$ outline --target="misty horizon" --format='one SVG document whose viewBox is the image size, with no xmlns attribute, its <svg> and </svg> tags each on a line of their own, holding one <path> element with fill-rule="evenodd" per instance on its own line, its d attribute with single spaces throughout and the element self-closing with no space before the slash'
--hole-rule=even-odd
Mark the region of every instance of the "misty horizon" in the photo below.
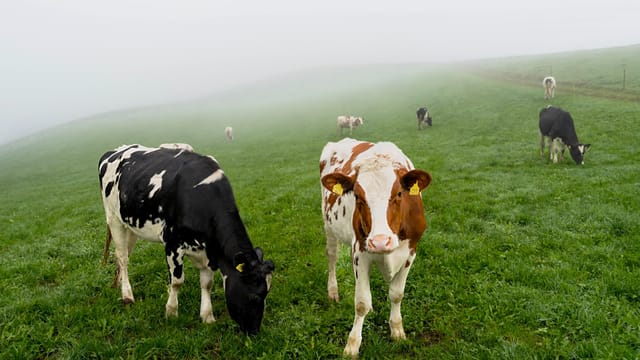
<svg viewBox="0 0 640 360">
<path fill-rule="evenodd" d="M 180 4 L 176 2 L 140 0 L 127 2 L 121 0 L 100 4 L 72 0 L 61 3 L 50 0 L 24 0 L 0 5 L 0 38 L 4 50 L 0 62 L 1 96 L 0 105 L 0 144 L 67 122 L 122 110 L 186 102 L 296 73 L 310 72 L 321 67 L 357 66 L 391 64 L 444 64 L 461 61 L 547 54 L 633 45 L 639 43 L 640 25 L 634 17 L 640 12 L 640 3 L 627 0 L 611 0 L 605 7 L 574 0 L 560 2 L 549 0 L 514 4 L 495 0 L 479 3 L 462 0 L 430 5 L 419 1 L 400 1 L 390 5 L 380 1 L 359 1 L 344 3 L 331 0 L 322 4 L 301 4 L 288 0 L 280 0 L 268 3 L 221 1 L 213 3 L 203 0 Z"/>
</svg>

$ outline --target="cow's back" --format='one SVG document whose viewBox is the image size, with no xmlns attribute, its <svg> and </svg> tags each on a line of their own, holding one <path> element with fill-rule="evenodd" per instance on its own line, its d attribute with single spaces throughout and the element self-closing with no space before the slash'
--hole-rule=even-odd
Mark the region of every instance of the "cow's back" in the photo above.
<svg viewBox="0 0 640 360">
<path fill-rule="evenodd" d="M 539 114 L 539 128 L 542 135 L 550 137 L 552 139 L 561 138 L 566 145 L 573 145 L 577 144 L 577 136 L 575 130 L 574 123 L 570 113 L 558 107 L 549 106 L 542 109 Z"/>
<path fill-rule="evenodd" d="M 220 176 L 218 186 L 224 189 L 216 190 L 208 186 L 196 186 L 203 180 L 220 169 L 216 161 L 209 157 L 187 151 L 160 148 L 156 149 L 137 146 L 105 154 L 101 159 L 100 170 L 104 201 L 108 216 L 114 216 L 130 228 L 139 236 L 148 240 L 159 241 L 161 236 L 159 227 L 177 230 L 188 229 L 192 231 L 203 233 L 208 231 L 208 220 L 204 217 L 183 216 L 189 211 L 204 214 L 214 203 L 235 204 L 231 190 L 225 191 L 229 186 L 225 177 Z M 229 196 L 230 202 L 223 198 Z"/>
</svg>

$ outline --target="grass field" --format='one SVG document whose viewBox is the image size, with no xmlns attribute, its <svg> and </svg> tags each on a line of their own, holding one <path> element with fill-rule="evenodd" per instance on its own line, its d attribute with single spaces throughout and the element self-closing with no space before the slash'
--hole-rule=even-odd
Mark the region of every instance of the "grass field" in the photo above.
<svg viewBox="0 0 640 360">
<path fill-rule="evenodd" d="M 402 310 L 407 341 L 394 342 L 389 339 L 387 289 L 377 270 L 372 272 L 373 311 L 365 319 L 361 358 L 509 359 L 560 358 L 631 359 L 640 357 L 640 182 L 638 135 L 640 131 L 640 105 L 636 102 L 584 96 L 559 90 L 552 103 L 572 112 L 580 141 L 593 144 L 581 167 L 569 160 L 555 165 L 540 157 L 537 112 L 546 105 L 541 88 L 456 71 L 457 66 L 415 66 L 318 71 L 311 79 L 283 79 L 277 87 L 267 84 L 195 103 L 119 112 L 78 121 L 0 147 L 0 354 L 0 358 L 68 358 L 316 359 L 340 358 L 353 318 L 353 279 L 346 246 L 342 250 L 337 270 L 342 302 L 334 305 L 326 297 L 327 268 L 320 212 L 319 154 L 326 141 L 336 141 L 335 116 L 342 114 L 364 115 L 365 123 L 353 136 L 368 141 L 393 140 L 419 168 L 429 171 L 435 180 L 423 195 L 429 227 L 422 240 L 408 280 Z M 161 245 L 139 242 L 131 258 L 130 273 L 136 304 L 123 307 L 119 289 L 110 289 L 115 263 L 100 266 L 106 229 L 96 173 L 99 155 L 124 143 L 152 145 L 168 142 L 188 142 L 201 152 L 215 155 L 230 178 L 243 219 L 254 244 L 262 247 L 277 266 L 260 335 L 248 339 L 227 315 L 219 276 L 212 295 L 217 322 L 209 326 L 200 323 L 197 270 L 188 263 L 178 319 L 165 319 L 167 272 Z M 433 127 L 418 132 L 414 109 L 426 104 L 434 115 Z M 234 126 L 236 141 L 225 143 L 222 129 L 227 125 Z M 521 59 L 522 70 L 533 59 Z"/>
</svg>

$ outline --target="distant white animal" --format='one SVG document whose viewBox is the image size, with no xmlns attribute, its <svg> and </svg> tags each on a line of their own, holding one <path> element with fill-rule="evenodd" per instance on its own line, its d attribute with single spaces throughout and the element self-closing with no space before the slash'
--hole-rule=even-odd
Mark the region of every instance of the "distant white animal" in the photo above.
<svg viewBox="0 0 640 360">
<path fill-rule="evenodd" d="M 364 120 L 362 117 L 350 116 L 342 115 L 337 117 L 337 130 L 342 137 L 344 127 L 350 129 L 350 135 L 352 135 L 353 129 L 358 126 L 363 124 Z"/>
<path fill-rule="evenodd" d="M 543 86 L 545 93 L 544 98 L 545 100 L 553 98 L 555 94 L 556 82 L 555 78 L 552 76 L 548 76 L 543 79 Z"/>
<path fill-rule="evenodd" d="M 159 146 L 159 148 L 176 149 L 180 149 L 188 151 L 194 152 L 194 150 L 192 146 L 188 144 L 184 143 L 164 143 Z"/>
<path fill-rule="evenodd" d="M 233 139 L 233 128 L 229 126 L 227 126 L 224 131 L 225 133 L 225 135 L 228 141 L 232 141 Z"/>
</svg>

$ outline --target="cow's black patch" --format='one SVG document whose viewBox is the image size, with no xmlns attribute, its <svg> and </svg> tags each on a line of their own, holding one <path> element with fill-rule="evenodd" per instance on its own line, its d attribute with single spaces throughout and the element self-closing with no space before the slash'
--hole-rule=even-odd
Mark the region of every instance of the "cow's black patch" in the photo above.
<svg viewBox="0 0 640 360">
<path fill-rule="evenodd" d="M 110 182 L 109 181 L 105 187 L 104 194 L 105 192 L 105 197 L 108 197 L 110 194 L 113 187 L 114 183 L 115 182 L 111 181 Z"/>
</svg>

